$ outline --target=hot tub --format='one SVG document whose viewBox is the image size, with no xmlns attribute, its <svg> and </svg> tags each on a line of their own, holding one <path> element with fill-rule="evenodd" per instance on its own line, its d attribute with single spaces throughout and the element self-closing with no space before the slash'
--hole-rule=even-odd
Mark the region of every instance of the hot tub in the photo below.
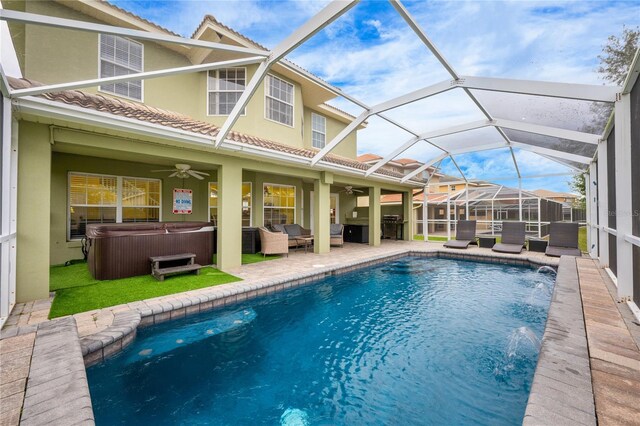
<svg viewBox="0 0 640 426">
<path fill-rule="evenodd" d="M 196 255 L 195 262 L 202 265 L 211 265 L 214 251 L 214 228 L 209 222 L 166 222 L 162 223 L 95 224 L 88 225 L 86 232 L 89 247 L 88 266 L 93 278 L 100 280 L 106 280 L 150 274 L 150 257 L 186 253 L 192 253 Z"/>
</svg>

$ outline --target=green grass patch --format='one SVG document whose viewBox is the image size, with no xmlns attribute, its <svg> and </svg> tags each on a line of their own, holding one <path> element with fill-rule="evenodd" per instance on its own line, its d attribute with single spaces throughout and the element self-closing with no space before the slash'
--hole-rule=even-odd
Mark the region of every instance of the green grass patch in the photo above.
<svg viewBox="0 0 640 426">
<path fill-rule="evenodd" d="M 447 238 L 442 236 L 428 236 L 428 241 L 447 241 Z M 414 240 L 423 241 L 424 241 L 424 235 L 414 235 Z"/>
<path fill-rule="evenodd" d="M 581 227 L 579 228 L 578 237 L 578 241 L 579 249 L 583 252 L 588 252 L 587 241 L 587 228 L 585 227 Z"/>
<path fill-rule="evenodd" d="M 54 266 L 50 268 L 50 291 L 57 291 L 50 312 L 50 318 L 54 318 L 67 315 L 156 297 L 234 282 L 241 281 L 241 279 L 211 267 L 206 267 L 201 270 L 199 275 L 190 274 L 186 275 L 167 276 L 163 282 L 158 281 L 150 275 L 140 276 L 121 279 L 100 281 L 93 279 L 85 263 L 78 263 L 67 266 Z"/>
<path fill-rule="evenodd" d="M 281 255 L 268 255 L 264 256 L 260 253 L 253 254 L 242 254 L 242 258 L 241 262 L 243 265 L 257 263 L 270 260 L 281 258 Z M 217 256 L 218 255 L 214 254 L 212 263 L 215 264 L 217 263 Z"/>
</svg>

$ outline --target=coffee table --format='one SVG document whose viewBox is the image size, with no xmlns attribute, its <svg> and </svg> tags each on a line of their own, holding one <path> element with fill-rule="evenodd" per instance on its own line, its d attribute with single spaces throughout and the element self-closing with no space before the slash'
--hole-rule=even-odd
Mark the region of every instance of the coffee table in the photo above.
<svg viewBox="0 0 640 426">
<path fill-rule="evenodd" d="M 302 236 L 300 237 L 296 237 L 296 242 L 298 246 L 304 247 L 305 253 L 306 255 L 308 248 L 313 246 L 314 238 L 313 236 Z"/>
</svg>

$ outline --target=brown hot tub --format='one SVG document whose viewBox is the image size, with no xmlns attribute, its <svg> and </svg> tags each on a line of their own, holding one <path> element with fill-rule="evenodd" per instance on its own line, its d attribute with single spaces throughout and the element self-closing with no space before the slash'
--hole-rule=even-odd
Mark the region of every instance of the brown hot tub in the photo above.
<svg viewBox="0 0 640 426">
<path fill-rule="evenodd" d="M 209 222 L 167 222 L 161 223 L 94 224 L 87 225 L 86 234 L 89 247 L 88 266 L 93 278 L 100 280 L 106 280 L 150 274 L 151 268 L 149 258 L 153 256 L 160 256 L 187 253 L 192 253 L 196 255 L 195 262 L 201 265 L 211 265 L 214 251 L 214 228 Z"/>
</svg>

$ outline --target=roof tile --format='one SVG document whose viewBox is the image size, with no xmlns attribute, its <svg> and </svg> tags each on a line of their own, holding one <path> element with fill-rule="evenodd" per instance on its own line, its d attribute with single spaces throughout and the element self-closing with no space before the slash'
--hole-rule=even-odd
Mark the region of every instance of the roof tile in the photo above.
<svg viewBox="0 0 640 426">
<path fill-rule="evenodd" d="M 48 93 L 38 96 L 48 100 L 81 107 L 110 114 L 200 134 L 214 138 L 218 134 L 220 129 L 216 125 L 196 120 L 186 115 L 122 99 L 109 97 L 101 94 L 92 94 L 76 90 L 68 90 L 52 93 Z M 227 138 L 236 142 L 311 159 L 317 154 L 318 150 L 294 147 L 247 134 L 231 131 Z M 333 154 L 329 154 L 324 158 L 326 162 L 362 171 L 366 171 L 370 166 L 357 160 L 350 159 Z M 8 78 L 10 85 L 15 89 L 23 89 L 33 87 L 42 86 L 42 83 L 26 79 Z M 379 168 L 375 173 L 389 177 L 402 178 L 402 174 Z"/>
</svg>

